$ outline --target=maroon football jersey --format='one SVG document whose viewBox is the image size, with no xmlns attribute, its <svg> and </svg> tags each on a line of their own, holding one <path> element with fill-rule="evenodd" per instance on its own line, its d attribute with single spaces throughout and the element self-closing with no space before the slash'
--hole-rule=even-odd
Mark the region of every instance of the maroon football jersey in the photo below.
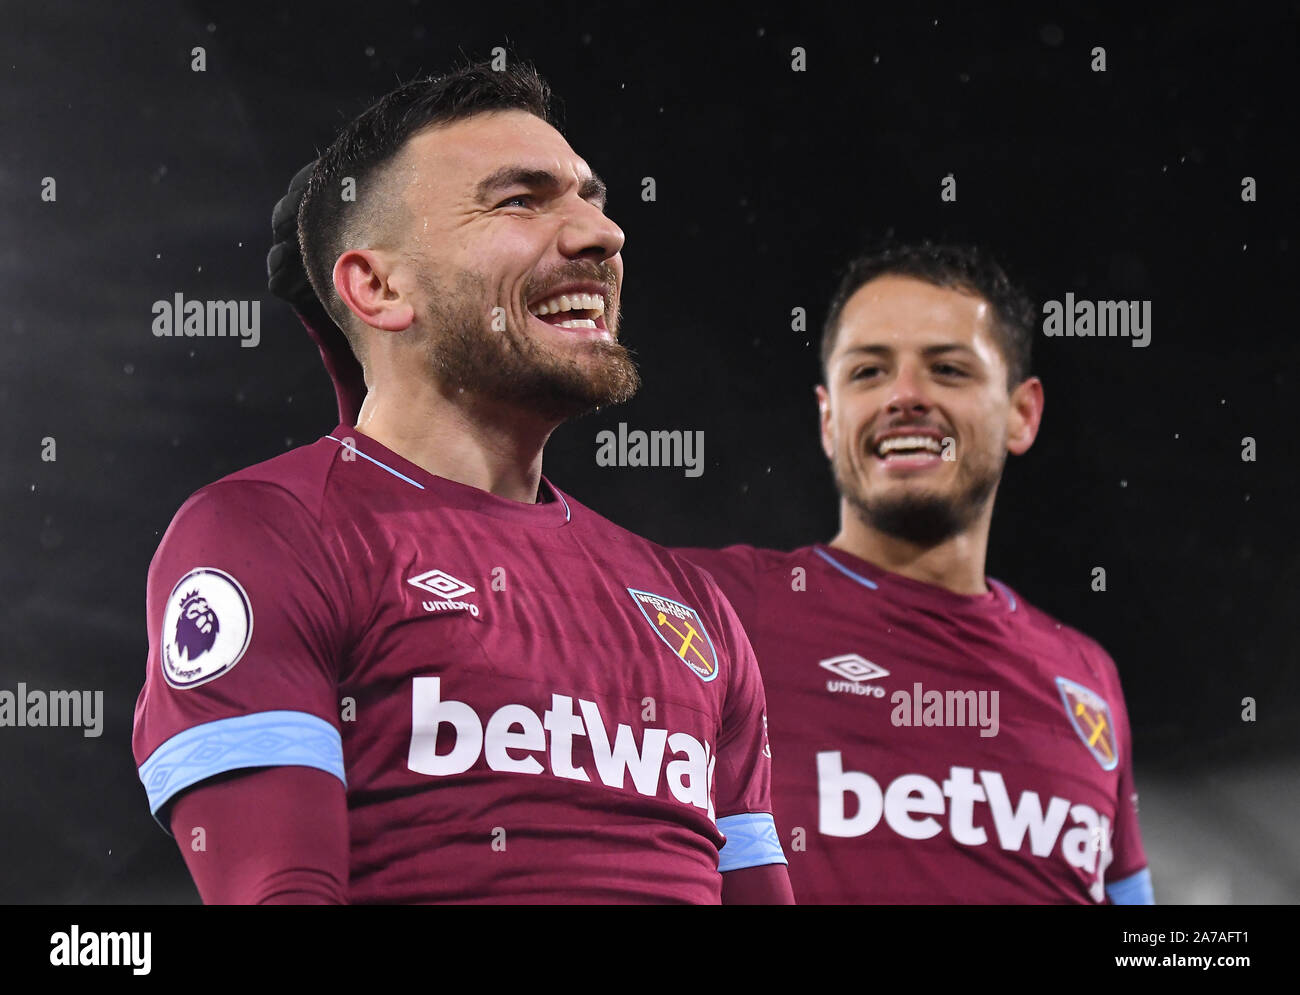
<svg viewBox="0 0 1300 995">
<path fill-rule="evenodd" d="M 773 800 L 796 900 L 802 903 L 1136 903 L 1150 901 L 1149 874 L 1138 825 L 1128 720 L 1114 663 L 1095 642 L 1037 610 L 996 580 L 984 596 L 966 596 L 890 573 L 838 549 L 819 544 L 787 553 L 737 546 L 722 550 L 677 550 L 712 571 L 747 629 L 764 675 L 774 759 Z"/>
<path fill-rule="evenodd" d="M 763 688 L 751 648 L 731 608 L 704 571 L 614 525 L 543 481 L 543 502 L 525 505 L 430 474 L 345 424 L 329 436 L 203 487 L 178 511 L 150 566 L 147 595 L 150 654 L 135 717 L 134 751 L 153 811 L 166 826 L 165 806 L 178 792 L 220 773 L 246 768 L 297 764 L 330 771 L 346 786 L 350 847 L 350 902 L 511 901 L 531 902 L 720 901 L 721 871 L 785 861 L 772 823 Z"/>
</svg>

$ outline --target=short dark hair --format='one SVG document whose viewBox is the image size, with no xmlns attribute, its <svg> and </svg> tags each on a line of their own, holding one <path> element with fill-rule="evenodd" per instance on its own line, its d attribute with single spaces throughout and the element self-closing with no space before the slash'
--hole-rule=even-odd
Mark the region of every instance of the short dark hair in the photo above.
<svg viewBox="0 0 1300 995">
<path fill-rule="evenodd" d="M 385 173 L 407 141 L 421 130 L 493 111 L 524 110 L 559 128 L 552 111 L 550 87 L 531 64 L 510 60 L 506 69 L 494 70 L 489 62 L 468 63 L 444 75 L 413 80 L 384 95 L 343 128 L 331 145 L 319 158 L 307 184 L 298 211 L 298 239 L 306 271 L 317 296 L 358 352 L 350 315 L 333 286 L 333 265 L 341 254 L 377 232 L 393 233 L 403 221 L 400 205 L 382 191 Z M 345 201 L 340 194 L 344 177 L 354 180 L 355 201 Z"/>
<path fill-rule="evenodd" d="M 985 252 L 974 246 L 931 242 L 905 243 L 890 240 L 878 243 L 867 252 L 850 262 L 832 299 L 821 341 L 821 364 L 824 377 L 837 340 L 841 316 L 847 301 L 861 288 L 876 278 L 888 275 L 911 277 L 939 287 L 955 289 L 976 295 L 988 302 L 993 312 L 993 329 L 1008 369 L 1008 390 L 1031 375 L 1031 354 L 1037 315 L 1033 302 L 1023 290 L 1011 282 L 1001 267 Z"/>
</svg>

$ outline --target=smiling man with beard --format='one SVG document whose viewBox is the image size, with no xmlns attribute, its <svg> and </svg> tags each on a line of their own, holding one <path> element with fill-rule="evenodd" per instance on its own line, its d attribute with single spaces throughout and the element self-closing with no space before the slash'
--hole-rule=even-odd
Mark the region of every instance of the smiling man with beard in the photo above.
<svg viewBox="0 0 1300 995">
<path fill-rule="evenodd" d="M 790 846 L 790 878 L 800 903 L 1138 903 L 1152 900 L 1136 812 L 1129 727 L 1115 664 L 1098 644 L 1046 615 L 984 572 L 994 499 L 1007 455 L 1030 449 L 1043 413 L 1043 385 L 1028 369 L 1036 312 L 995 263 L 974 248 L 891 245 L 851 264 L 831 305 L 822 343 L 823 384 L 817 387 L 822 444 L 840 493 L 840 532 L 831 540 L 786 553 L 739 545 L 722 550 L 678 550 L 712 571 L 742 619 L 757 653 L 768 692 L 774 804 Z"/>
<path fill-rule="evenodd" d="M 546 85 L 526 66 L 499 73 L 481 65 L 399 87 L 350 123 L 312 169 L 297 216 L 305 272 L 365 378 L 340 389 L 342 423 L 320 440 L 201 488 L 178 512 L 151 564 L 148 586 L 150 657 L 135 720 L 134 751 L 153 812 L 175 836 L 205 902 L 783 902 L 791 893 L 771 813 L 763 690 L 753 653 L 735 615 L 704 571 L 599 517 L 542 477 L 543 446 L 562 420 L 633 396 L 638 373 L 618 338 L 623 234 L 604 212 L 605 187 L 551 123 Z M 185 608 L 200 597 L 213 617 L 211 645 L 182 639 Z"/>
</svg>

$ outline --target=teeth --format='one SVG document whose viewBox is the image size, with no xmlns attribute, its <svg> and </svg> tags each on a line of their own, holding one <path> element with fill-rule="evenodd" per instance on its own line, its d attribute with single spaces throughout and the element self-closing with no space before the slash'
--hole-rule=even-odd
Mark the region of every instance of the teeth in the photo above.
<svg viewBox="0 0 1300 995">
<path fill-rule="evenodd" d="M 555 327 L 571 329 L 581 328 L 588 329 L 596 329 L 597 327 L 594 321 L 587 319 L 572 319 L 557 323 Z"/>
<path fill-rule="evenodd" d="M 900 436 L 887 439 L 881 442 L 877 448 L 877 454 L 883 457 L 892 451 L 899 450 L 914 450 L 919 449 L 937 453 L 941 451 L 939 443 L 932 438 L 925 436 Z"/>
<path fill-rule="evenodd" d="M 587 310 L 594 311 L 598 314 L 603 314 L 605 310 L 605 297 L 599 294 L 575 293 L 560 295 L 542 302 L 530 310 L 535 316 L 541 316 L 574 310 Z"/>
</svg>

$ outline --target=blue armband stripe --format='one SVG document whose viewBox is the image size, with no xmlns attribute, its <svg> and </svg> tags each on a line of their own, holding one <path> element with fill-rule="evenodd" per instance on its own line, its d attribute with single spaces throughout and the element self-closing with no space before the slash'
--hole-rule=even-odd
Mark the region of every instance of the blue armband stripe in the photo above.
<svg viewBox="0 0 1300 995">
<path fill-rule="evenodd" d="M 281 766 L 305 766 L 319 769 L 335 775 L 346 785 L 340 733 L 327 721 L 305 712 L 279 710 L 234 717 L 203 723 L 180 732 L 160 745 L 138 769 L 147 793 L 151 812 L 157 817 L 158 810 L 176 793 L 214 775 L 245 768 Z"/>
<path fill-rule="evenodd" d="M 1145 868 L 1135 873 L 1105 886 L 1106 894 L 1115 905 L 1155 905 L 1154 896 L 1149 868 Z"/>
<path fill-rule="evenodd" d="M 726 842 L 719 855 L 719 872 L 725 872 L 745 868 L 777 863 L 788 864 L 780 845 L 772 815 L 767 813 L 747 813 L 719 818 L 716 825 L 726 838 Z"/>
</svg>

